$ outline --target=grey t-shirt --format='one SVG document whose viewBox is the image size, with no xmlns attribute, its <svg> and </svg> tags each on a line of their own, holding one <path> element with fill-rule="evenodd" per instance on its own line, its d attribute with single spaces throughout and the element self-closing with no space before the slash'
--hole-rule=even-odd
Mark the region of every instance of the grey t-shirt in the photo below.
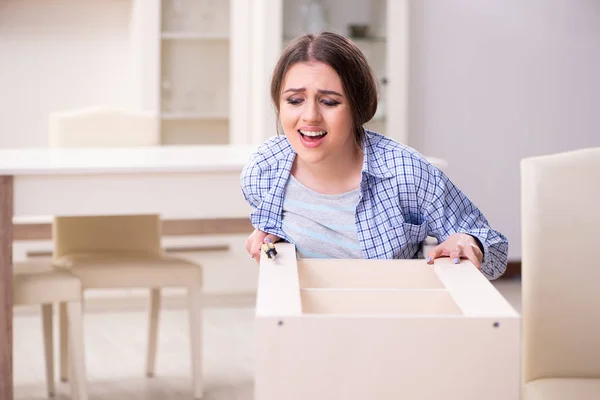
<svg viewBox="0 0 600 400">
<path fill-rule="evenodd" d="M 282 223 L 283 230 L 296 246 L 298 258 L 334 258 L 355 259 L 363 257 L 357 234 L 355 218 L 355 209 L 359 199 L 360 188 L 344 193 L 332 195 L 318 193 L 305 186 L 291 174 L 285 189 Z"/>
</svg>

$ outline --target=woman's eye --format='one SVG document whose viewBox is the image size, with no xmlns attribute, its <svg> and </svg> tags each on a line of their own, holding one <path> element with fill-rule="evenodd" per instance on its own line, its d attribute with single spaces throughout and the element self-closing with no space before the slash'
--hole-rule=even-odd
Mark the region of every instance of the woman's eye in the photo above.
<svg viewBox="0 0 600 400">
<path fill-rule="evenodd" d="M 338 106 L 336 105 L 341 104 L 337 101 L 333 100 L 324 100 L 321 102 L 327 106 Z"/>
<path fill-rule="evenodd" d="M 288 98 L 287 101 L 288 104 L 296 105 L 301 103 L 302 101 L 302 99 L 294 98 Z"/>
</svg>

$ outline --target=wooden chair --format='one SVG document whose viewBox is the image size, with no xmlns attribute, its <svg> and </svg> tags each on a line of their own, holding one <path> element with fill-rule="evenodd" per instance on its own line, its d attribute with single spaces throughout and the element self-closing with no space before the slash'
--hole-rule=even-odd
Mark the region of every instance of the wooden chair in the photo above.
<svg viewBox="0 0 600 400">
<path fill-rule="evenodd" d="M 523 400 L 550 400 L 567 399 L 590 400 L 600 399 L 600 320 L 598 283 L 600 279 L 600 264 L 594 250 L 600 239 L 600 147 L 524 159 L 521 164 L 522 260 Z"/>
<path fill-rule="evenodd" d="M 46 380 L 48 396 L 53 398 L 55 391 L 53 345 L 53 304 L 58 302 L 65 304 L 66 312 L 65 326 L 69 334 L 69 354 L 71 358 L 70 373 L 72 398 L 80 400 L 87 400 L 86 381 L 86 370 L 83 337 L 82 304 L 81 305 L 82 294 L 80 281 L 70 273 L 49 268 L 50 262 L 28 261 L 14 264 L 13 287 L 13 306 L 41 305 L 41 309 L 46 367 Z"/>
<path fill-rule="evenodd" d="M 146 374 L 151 377 L 154 373 L 158 335 L 158 327 L 160 304 L 160 288 L 175 287 L 183 287 L 188 290 L 189 300 L 190 334 L 194 392 L 195 398 L 201 398 L 203 390 L 202 377 L 202 270 L 199 266 L 188 261 L 164 254 L 161 245 L 160 218 L 156 215 L 129 215 L 121 216 L 56 217 L 53 225 L 54 249 L 54 266 L 67 270 L 80 279 L 83 290 L 94 289 L 151 288 L 148 349 Z M 66 356 L 65 339 L 61 338 L 62 354 Z M 65 362 L 60 370 L 66 371 L 67 367 Z M 67 357 L 60 358 L 66 361 Z"/>
<path fill-rule="evenodd" d="M 132 216 L 62 217 L 54 218 L 53 231 L 55 265 L 66 268 L 81 280 L 83 289 L 140 288 L 150 288 L 150 309 L 148 347 L 146 371 L 147 376 L 153 376 L 155 368 L 160 302 L 160 289 L 166 287 L 184 287 L 188 289 L 189 297 L 194 397 L 201 398 L 203 392 L 202 369 L 202 270 L 200 265 L 165 255 L 161 247 L 160 217 L 156 215 L 136 215 Z M 91 108 L 64 113 L 55 113 L 50 116 L 50 144 L 55 147 L 99 147 L 152 146 L 160 144 L 157 118 L 151 114 L 125 112 L 103 108 Z M 67 363 L 65 326 L 61 323 L 61 378 L 66 381 Z M 65 315 L 65 307 L 61 305 L 61 316 Z"/>
</svg>

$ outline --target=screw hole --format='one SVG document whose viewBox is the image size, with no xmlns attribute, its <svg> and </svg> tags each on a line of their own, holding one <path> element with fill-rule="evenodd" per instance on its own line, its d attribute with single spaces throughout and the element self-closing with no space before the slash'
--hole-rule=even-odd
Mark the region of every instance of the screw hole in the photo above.
<svg viewBox="0 0 600 400">
<path fill-rule="evenodd" d="M 281 320 L 277 322 L 279 323 L 278 324 L 279 326 L 283 326 L 283 321 Z"/>
<path fill-rule="evenodd" d="M 498 322 L 494 322 L 493 326 L 494 328 L 498 328 L 500 325 L 500 323 Z"/>
</svg>

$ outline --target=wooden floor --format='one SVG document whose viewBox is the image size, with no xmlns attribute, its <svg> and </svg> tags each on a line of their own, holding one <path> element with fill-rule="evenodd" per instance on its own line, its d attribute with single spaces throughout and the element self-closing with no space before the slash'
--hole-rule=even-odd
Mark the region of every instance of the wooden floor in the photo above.
<svg viewBox="0 0 600 400">
<path fill-rule="evenodd" d="M 86 312 L 84 323 L 90 400 L 191 400 L 191 388 L 187 312 L 182 309 L 170 307 L 161 313 L 156 375 L 153 379 L 145 377 L 145 366 L 147 319 L 142 305 L 131 310 L 115 311 L 113 307 L 107 310 Z M 254 349 L 253 344 L 253 296 L 243 302 L 227 306 L 212 306 L 206 309 L 204 331 L 205 395 L 204 400 L 249 400 L 253 398 L 252 393 Z M 14 369 L 15 399 L 32 400 L 46 399 L 45 378 L 40 314 L 28 312 L 16 312 L 14 320 Z M 516 280 L 499 280 L 494 283 L 516 310 L 520 312 L 520 282 Z M 57 400 L 70 399 L 68 383 L 57 383 Z"/>
<path fill-rule="evenodd" d="M 85 334 L 90 400 L 128 400 L 133 399 L 160 400 L 191 399 L 191 388 L 187 313 L 182 310 L 167 310 L 162 313 L 157 361 L 156 376 L 152 378 L 145 378 L 146 314 L 142 312 L 100 313 L 86 313 L 85 318 Z M 208 309 L 205 313 L 205 400 L 237 400 L 252 399 L 252 385 L 253 355 L 252 339 L 253 309 L 249 307 L 232 309 L 222 308 Z M 16 316 L 14 326 L 14 365 L 15 399 L 31 400 L 46 399 L 45 378 L 40 318 L 34 314 Z M 68 383 L 59 383 L 55 399 L 70 399 Z"/>
</svg>

